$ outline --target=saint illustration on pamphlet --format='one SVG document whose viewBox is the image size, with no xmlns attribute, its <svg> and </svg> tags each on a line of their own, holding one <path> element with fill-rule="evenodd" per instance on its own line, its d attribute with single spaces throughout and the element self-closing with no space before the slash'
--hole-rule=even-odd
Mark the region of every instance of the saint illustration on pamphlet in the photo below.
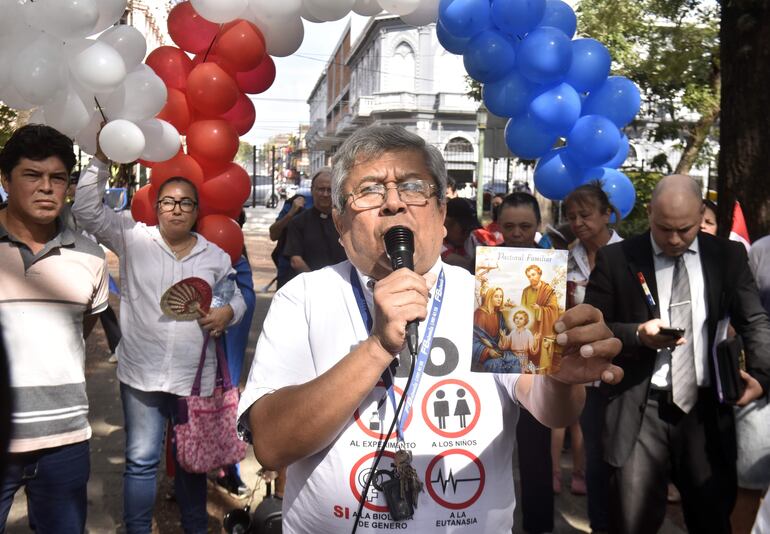
<svg viewBox="0 0 770 534">
<path fill-rule="evenodd" d="M 480 372 L 546 374 L 558 371 L 562 351 L 555 341 L 554 324 L 565 308 L 565 298 L 568 251 L 501 247 L 478 247 L 476 257 L 476 275 L 472 370 Z"/>
</svg>

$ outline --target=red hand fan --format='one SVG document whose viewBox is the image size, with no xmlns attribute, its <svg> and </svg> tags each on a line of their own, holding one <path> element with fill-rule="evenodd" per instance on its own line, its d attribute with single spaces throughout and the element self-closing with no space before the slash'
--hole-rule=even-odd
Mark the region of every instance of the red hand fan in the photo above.
<svg viewBox="0 0 770 534">
<path fill-rule="evenodd" d="M 195 277 L 189 277 L 178 282 L 169 288 L 161 297 L 160 305 L 164 314 L 177 320 L 193 320 L 201 317 L 209 312 L 212 299 L 212 288 L 205 280 Z"/>
</svg>

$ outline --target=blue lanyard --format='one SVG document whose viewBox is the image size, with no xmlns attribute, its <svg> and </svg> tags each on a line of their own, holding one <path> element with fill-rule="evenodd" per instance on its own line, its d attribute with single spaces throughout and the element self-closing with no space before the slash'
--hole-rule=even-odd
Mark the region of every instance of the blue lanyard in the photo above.
<svg viewBox="0 0 770 534">
<path fill-rule="evenodd" d="M 397 433 L 399 442 L 404 442 L 403 429 L 412 407 L 429 355 L 438 319 L 441 309 L 445 287 L 445 275 L 442 267 L 437 281 L 433 301 L 424 335 L 415 364 L 415 373 L 409 389 L 405 394 L 404 408 L 397 426 Z M 356 269 L 351 265 L 350 279 L 356 301 L 368 333 L 372 330 L 373 319 L 365 298 Z M 382 379 L 395 414 L 397 408 L 393 383 L 392 368 L 388 367 L 383 373 Z"/>
</svg>

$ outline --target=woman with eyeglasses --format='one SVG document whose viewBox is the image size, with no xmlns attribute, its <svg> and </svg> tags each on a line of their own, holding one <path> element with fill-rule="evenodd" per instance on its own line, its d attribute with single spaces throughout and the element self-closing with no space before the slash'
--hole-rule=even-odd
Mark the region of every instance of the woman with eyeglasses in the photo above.
<svg viewBox="0 0 770 534">
<path fill-rule="evenodd" d="M 156 494 L 156 476 L 162 453 L 167 422 L 174 417 L 177 397 L 189 395 L 197 369 L 205 331 L 216 337 L 242 317 L 245 307 L 240 291 L 236 288 L 228 304 L 214 309 L 197 321 L 178 321 L 164 315 L 160 305 L 160 298 L 166 290 L 184 278 L 197 277 L 204 279 L 212 287 L 234 273 L 229 255 L 193 230 L 199 212 L 198 193 L 193 183 L 184 177 L 171 177 L 159 187 L 156 207 L 158 225 L 150 226 L 133 220 L 129 211 L 117 212 L 105 208 L 102 200 L 108 175 L 108 158 L 99 150 L 81 176 L 72 210 L 79 224 L 117 255 L 120 261 L 120 324 L 123 336 L 118 346 L 118 375 L 125 422 L 126 440 L 126 464 L 124 478 L 124 520 L 128 534 L 151 532 L 152 515 Z M 185 472 L 176 462 L 175 494 L 180 510 L 184 533 L 203 533 L 207 531 L 208 515 L 206 511 L 206 475 Z M 201 395 L 210 395 L 214 386 L 216 359 L 213 343 L 209 343 L 201 384 Z"/>
</svg>

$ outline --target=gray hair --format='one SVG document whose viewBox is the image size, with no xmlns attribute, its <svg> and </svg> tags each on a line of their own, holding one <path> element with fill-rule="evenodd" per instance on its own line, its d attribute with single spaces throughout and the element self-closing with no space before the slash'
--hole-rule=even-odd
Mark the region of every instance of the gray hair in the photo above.
<svg viewBox="0 0 770 534">
<path fill-rule="evenodd" d="M 372 125 L 355 131 L 350 137 L 346 139 L 332 159 L 332 197 L 334 206 L 339 212 L 343 212 L 347 197 L 343 193 L 343 187 L 352 169 L 361 157 L 365 162 L 381 156 L 384 152 L 407 150 L 414 150 L 422 153 L 428 171 L 435 181 L 438 189 L 438 198 L 440 202 L 444 202 L 447 188 L 447 175 L 445 163 L 443 157 L 437 148 L 426 143 L 424 139 L 417 135 L 406 130 L 402 127 L 393 125 Z"/>
</svg>

